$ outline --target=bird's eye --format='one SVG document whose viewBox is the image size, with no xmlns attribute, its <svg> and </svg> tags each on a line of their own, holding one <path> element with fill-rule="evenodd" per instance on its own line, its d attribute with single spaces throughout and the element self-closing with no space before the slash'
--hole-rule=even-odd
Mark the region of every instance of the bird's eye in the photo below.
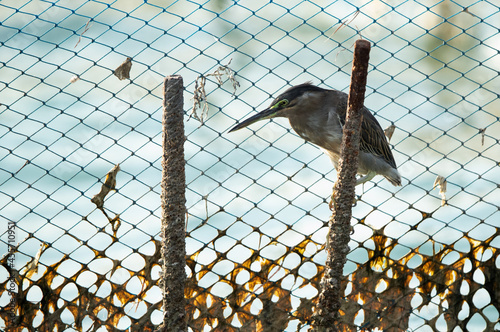
<svg viewBox="0 0 500 332">
<path fill-rule="evenodd" d="M 279 109 L 285 107 L 289 104 L 289 100 L 287 99 L 283 99 L 277 102 L 271 107 L 269 108 L 274 109 Z"/>
<path fill-rule="evenodd" d="M 288 105 L 289 101 L 287 99 L 283 99 L 278 102 L 278 107 L 284 107 Z"/>
</svg>

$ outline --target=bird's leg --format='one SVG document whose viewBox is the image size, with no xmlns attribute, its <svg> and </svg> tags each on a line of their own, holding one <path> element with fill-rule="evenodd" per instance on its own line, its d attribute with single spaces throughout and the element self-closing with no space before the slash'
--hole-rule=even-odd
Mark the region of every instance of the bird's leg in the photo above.
<svg viewBox="0 0 500 332">
<path fill-rule="evenodd" d="M 364 176 L 356 180 L 356 186 L 360 184 L 364 184 L 366 182 L 371 180 L 377 173 L 374 171 L 370 171 Z"/>
<path fill-rule="evenodd" d="M 332 212 L 335 208 L 336 210 L 336 198 L 337 196 L 336 183 L 334 183 L 333 189 L 329 204 L 329 208 Z"/>
<path fill-rule="evenodd" d="M 360 185 L 361 184 L 363 186 L 362 191 L 364 194 L 364 183 L 370 181 L 377 173 L 373 171 L 371 171 L 366 174 L 366 175 L 359 178 L 356 182 L 356 186 Z M 361 196 L 361 194 L 359 197 L 360 200 Z"/>
<path fill-rule="evenodd" d="M 356 180 L 356 186 L 357 186 L 371 180 L 377 173 L 374 171 L 370 171 L 365 175 Z M 335 202 L 336 194 L 336 182 L 333 187 L 333 191 L 329 205 L 330 210 L 334 211 L 332 210 L 335 208 L 336 200 Z M 356 196 L 353 201 L 353 206 L 356 206 L 357 202 Z"/>
</svg>

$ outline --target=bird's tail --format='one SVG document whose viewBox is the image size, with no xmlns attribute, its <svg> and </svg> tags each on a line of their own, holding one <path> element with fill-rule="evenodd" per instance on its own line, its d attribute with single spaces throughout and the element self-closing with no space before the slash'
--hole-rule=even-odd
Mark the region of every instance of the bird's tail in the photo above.
<svg viewBox="0 0 500 332">
<path fill-rule="evenodd" d="M 401 186 L 401 176 L 397 170 L 398 169 L 392 168 L 391 167 L 390 171 L 382 175 L 389 181 L 389 182 L 395 186 Z"/>
</svg>

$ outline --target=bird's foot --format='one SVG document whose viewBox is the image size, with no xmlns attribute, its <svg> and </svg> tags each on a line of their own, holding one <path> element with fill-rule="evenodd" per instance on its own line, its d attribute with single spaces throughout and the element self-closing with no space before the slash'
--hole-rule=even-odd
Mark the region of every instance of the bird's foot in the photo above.
<svg viewBox="0 0 500 332">
<path fill-rule="evenodd" d="M 329 208 L 331 211 L 335 211 L 333 210 L 336 209 L 337 205 L 337 201 L 338 195 L 337 191 L 334 186 L 333 190 L 329 204 Z M 357 204 L 358 199 L 355 196 L 353 199 L 353 206 L 356 206 Z"/>
</svg>

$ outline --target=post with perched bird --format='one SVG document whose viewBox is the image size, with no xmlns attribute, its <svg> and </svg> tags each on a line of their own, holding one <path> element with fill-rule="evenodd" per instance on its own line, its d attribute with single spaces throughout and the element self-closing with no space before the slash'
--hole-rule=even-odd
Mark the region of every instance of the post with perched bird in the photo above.
<svg viewBox="0 0 500 332">
<path fill-rule="evenodd" d="M 321 291 L 319 297 L 314 324 L 316 331 L 337 331 L 344 330 L 339 320 L 340 316 L 339 312 L 344 295 L 344 290 L 341 283 L 343 278 L 343 269 L 349 249 L 348 244 L 350 239 L 352 210 L 353 201 L 355 197 L 356 175 L 358 171 L 358 156 L 360 152 L 360 140 L 363 117 L 364 98 L 365 94 L 369 59 L 370 45 L 368 41 L 359 39 L 355 43 L 351 82 L 349 92 L 347 112 L 343 132 L 342 142 L 338 167 L 337 180 L 334 186 L 332 197 L 332 215 L 329 222 L 329 231 L 327 241 L 327 259 L 324 274 L 321 281 Z"/>
<path fill-rule="evenodd" d="M 337 321 L 340 306 L 342 270 L 347 255 L 350 229 L 351 210 L 354 197 L 354 186 L 369 181 L 380 174 L 394 186 L 401 186 L 401 178 L 388 141 L 383 130 L 373 114 L 363 105 L 365 90 L 370 44 L 365 40 L 358 40 L 355 45 L 351 84 L 349 95 L 338 90 L 321 88 L 308 82 L 290 87 L 274 99 L 269 107 L 237 124 L 228 131 L 233 132 L 249 126 L 259 121 L 283 117 L 288 119 L 293 130 L 303 139 L 317 146 L 328 155 L 337 171 L 338 176 L 332 197 L 331 207 L 334 212 L 330 220 L 330 228 L 327 245 L 329 255 L 323 280 L 323 287 L 316 313 L 316 326 L 329 327 L 325 330 L 335 331 L 335 327 L 328 328 Z M 335 244 L 335 248 L 330 248 L 328 244 Z M 356 179 L 356 173 L 361 176 Z"/>
<path fill-rule="evenodd" d="M 163 148 L 161 194 L 161 202 L 162 214 L 161 219 L 162 251 L 162 272 L 160 280 L 160 286 L 163 290 L 163 305 L 164 313 L 163 322 L 158 331 L 187 331 L 184 291 L 186 277 L 185 270 L 186 263 L 185 258 L 186 253 L 185 246 L 185 218 L 186 214 L 185 183 L 185 169 L 184 146 L 185 139 L 183 117 L 183 81 L 181 76 L 175 75 L 166 77 L 164 83 L 163 117 L 162 121 L 163 127 Z"/>
</svg>

